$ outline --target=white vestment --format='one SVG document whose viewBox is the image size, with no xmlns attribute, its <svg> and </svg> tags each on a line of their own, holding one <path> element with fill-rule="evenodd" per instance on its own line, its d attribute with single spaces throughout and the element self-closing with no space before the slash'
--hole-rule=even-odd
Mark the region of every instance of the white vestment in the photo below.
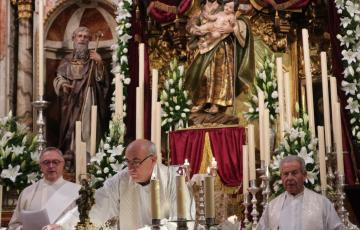
<svg viewBox="0 0 360 230">
<path fill-rule="evenodd" d="M 124 230 L 129 230 L 138 229 L 151 224 L 152 220 L 151 215 L 151 198 L 150 185 L 141 185 L 133 181 L 130 176 L 126 168 L 104 182 L 104 186 L 96 191 L 95 196 L 95 203 L 90 212 L 90 221 L 97 226 L 101 226 L 108 220 L 115 217 L 119 219 L 119 229 Z M 153 171 L 153 176 L 159 179 L 160 185 L 160 201 L 162 216 L 168 220 L 176 220 L 176 168 L 172 167 L 167 167 L 161 164 L 156 164 Z M 73 229 L 78 221 L 78 210 L 74 209 L 66 215 L 57 223 L 64 229 Z M 195 220 L 195 205 L 193 199 L 191 199 L 189 191 L 185 194 L 187 209 L 187 219 Z M 173 228 L 176 229 L 175 223 Z"/>
<path fill-rule="evenodd" d="M 37 211 L 42 209 L 46 209 L 49 215 L 50 219 L 53 219 L 54 224 L 63 214 L 67 212 L 75 206 L 75 199 L 79 196 L 78 192 L 80 188 L 80 186 L 71 182 L 69 182 L 60 177 L 56 182 L 52 183 L 43 179 L 25 188 L 21 193 L 18 199 L 17 204 L 12 217 L 9 223 L 9 230 L 16 230 L 20 229 L 22 225 L 21 221 L 20 216 L 21 211 Z M 49 203 L 53 204 L 55 205 L 49 205 Z M 60 202 L 55 202 L 58 200 Z"/>
<path fill-rule="evenodd" d="M 270 202 L 269 206 L 265 210 L 256 228 L 258 230 L 332 230 L 336 230 L 343 229 L 343 226 L 331 202 L 325 197 L 308 189 L 305 188 L 303 192 L 294 196 L 286 192 L 283 193 Z"/>
</svg>

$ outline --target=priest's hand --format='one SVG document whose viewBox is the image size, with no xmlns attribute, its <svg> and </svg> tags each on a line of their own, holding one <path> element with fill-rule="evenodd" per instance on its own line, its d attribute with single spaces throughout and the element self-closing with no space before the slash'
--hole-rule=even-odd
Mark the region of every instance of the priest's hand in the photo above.
<svg viewBox="0 0 360 230">
<path fill-rule="evenodd" d="M 98 63 L 102 61 L 102 58 L 101 57 L 96 51 L 92 50 L 90 52 L 90 59 L 94 60 L 97 64 Z"/>
<path fill-rule="evenodd" d="M 60 226 L 56 224 L 52 224 L 44 226 L 41 230 L 59 230 L 60 228 Z"/>
</svg>

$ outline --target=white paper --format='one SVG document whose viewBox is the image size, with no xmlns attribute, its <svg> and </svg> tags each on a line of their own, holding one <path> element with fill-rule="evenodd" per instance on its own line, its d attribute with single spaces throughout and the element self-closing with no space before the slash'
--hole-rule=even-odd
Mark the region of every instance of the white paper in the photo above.
<svg viewBox="0 0 360 230">
<path fill-rule="evenodd" d="M 42 228 L 43 227 L 50 224 L 50 223 L 47 211 L 46 209 L 43 209 L 39 211 L 21 211 L 20 214 L 20 219 L 22 223 L 23 227 L 23 230 L 41 230 Z"/>
</svg>

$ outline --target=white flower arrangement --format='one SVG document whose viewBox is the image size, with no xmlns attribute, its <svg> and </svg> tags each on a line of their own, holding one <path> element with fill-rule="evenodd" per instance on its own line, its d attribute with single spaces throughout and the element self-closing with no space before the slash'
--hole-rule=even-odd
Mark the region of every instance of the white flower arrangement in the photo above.
<svg viewBox="0 0 360 230">
<path fill-rule="evenodd" d="M 112 59 L 112 67 L 113 67 L 111 71 L 114 75 L 119 74 L 124 86 L 129 85 L 131 80 L 130 79 L 128 57 L 128 41 L 132 38 L 130 34 L 131 25 L 130 21 L 131 17 L 132 1 L 130 0 L 113 0 L 113 4 L 117 6 L 116 13 L 116 19 L 117 25 L 116 27 L 117 43 L 112 45 L 111 48 L 113 50 Z M 111 106 L 112 110 L 114 110 L 115 92 L 114 93 L 112 99 L 113 102 Z M 124 112 L 124 117 L 126 114 L 126 106 L 123 106 Z M 115 84 L 115 77 L 113 80 L 113 84 Z M 124 94 L 127 92 L 124 90 Z M 125 94 L 124 97 L 125 101 Z"/>
<path fill-rule="evenodd" d="M 15 189 L 19 191 L 23 190 L 24 188 L 40 179 L 39 158 L 39 154 L 37 151 L 38 142 L 35 134 L 29 132 L 27 127 L 17 122 L 15 117 L 13 117 L 11 111 L 7 117 L 1 119 L 0 122 L 0 184 L 4 186 L 6 190 Z"/>
<path fill-rule="evenodd" d="M 92 157 L 88 166 L 88 171 L 92 178 L 92 187 L 98 188 L 101 187 L 106 179 L 112 176 L 125 167 L 124 162 L 124 145 L 123 145 L 126 128 L 123 122 L 122 118 L 116 117 L 113 113 L 112 119 L 109 124 L 109 132 L 105 138 L 100 143 L 97 153 Z M 130 33 L 131 23 L 130 23 L 132 4 L 132 0 L 114 0 L 113 4 L 117 6 L 116 13 L 116 19 L 117 25 L 116 29 L 117 39 L 117 43 L 112 46 L 113 53 L 112 58 L 113 63 L 112 74 L 120 74 L 121 80 L 124 86 L 130 84 L 128 57 L 128 42 L 131 38 Z M 112 104 L 109 106 L 114 110 L 115 95 L 112 98 Z M 123 116 L 126 116 L 126 105 L 124 102 L 123 110 Z M 125 101 L 125 95 L 122 97 Z M 124 94 L 127 92 L 124 89 Z"/>
<path fill-rule="evenodd" d="M 285 134 L 284 139 L 277 149 L 275 151 L 272 162 L 270 166 L 271 171 L 273 180 L 273 189 L 276 195 L 281 194 L 284 190 L 281 180 L 280 175 L 280 161 L 284 158 L 289 155 L 297 155 L 302 158 L 305 162 L 305 166 L 307 173 L 307 177 L 305 183 L 306 187 L 316 191 L 320 191 L 319 180 L 319 168 L 317 162 L 317 139 L 312 137 L 310 129 L 309 131 L 308 115 L 305 113 L 299 113 L 301 114 L 300 118 L 293 118 L 292 127 L 285 130 Z M 296 105 L 297 113 L 299 110 L 298 104 Z"/>
<path fill-rule="evenodd" d="M 125 167 L 124 160 L 124 149 L 123 142 L 125 131 L 125 126 L 121 119 L 113 119 L 110 123 L 109 128 L 109 132 L 106 138 L 101 141 L 99 146 L 98 151 L 90 160 L 90 164 L 88 166 L 88 171 L 92 178 L 92 187 L 97 188 L 101 187 L 106 179 L 112 176 L 121 170 Z"/>
<path fill-rule="evenodd" d="M 187 90 L 185 90 L 183 78 L 184 72 L 184 66 L 178 66 L 177 60 L 175 59 L 170 62 L 170 69 L 167 73 L 168 78 L 166 80 L 164 84 L 164 88 L 161 93 L 160 98 L 163 109 L 162 118 L 162 126 L 166 129 L 164 130 L 169 130 L 173 127 L 185 127 L 188 121 L 190 112 L 190 106 L 193 104 L 189 98 L 189 94 Z"/>
<path fill-rule="evenodd" d="M 248 111 L 244 113 L 244 117 L 249 121 L 258 119 L 259 115 L 258 106 L 258 100 L 257 93 L 258 89 L 264 92 L 265 104 L 265 108 L 268 108 L 270 113 L 270 121 L 274 122 L 278 113 L 278 97 L 277 84 L 277 80 L 275 76 L 275 57 L 273 54 L 270 58 L 266 51 L 264 58 L 264 62 L 263 65 L 260 69 L 256 71 L 256 76 L 254 84 L 252 88 L 252 92 L 249 95 L 248 102 L 245 102 L 249 109 Z"/>
<path fill-rule="evenodd" d="M 336 35 L 343 49 L 341 53 L 344 67 L 344 79 L 341 83 L 342 89 L 345 93 L 347 100 L 347 104 L 345 109 L 349 110 L 352 135 L 356 140 L 357 144 L 360 145 L 360 104 L 359 106 L 360 98 L 360 48 L 360 1 L 344 0 L 335 0 L 337 11 L 340 16 L 340 24 L 342 28 L 341 34 Z"/>
</svg>

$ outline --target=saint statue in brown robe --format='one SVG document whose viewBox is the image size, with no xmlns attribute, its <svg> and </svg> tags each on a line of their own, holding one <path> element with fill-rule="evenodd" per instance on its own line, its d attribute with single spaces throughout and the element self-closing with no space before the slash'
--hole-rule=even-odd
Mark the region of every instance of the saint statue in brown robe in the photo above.
<svg viewBox="0 0 360 230">
<path fill-rule="evenodd" d="M 66 56 L 61 62 L 57 70 L 57 75 L 53 83 L 56 94 L 61 98 L 61 115 L 59 142 L 59 146 L 63 151 L 74 150 L 74 147 L 75 121 L 82 121 L 82 141 L 87 142 L 87 150 L 89 153 L 90 143 L 89 145 L 90 135 L 91 105 L 97 105 L 97 140 L 99 140 L 104 131 L 104 121 L 109 107 L 106 103 L 106 100 L 109 87 L 109 80 L 105 70 L 101 56 L 96 51 L 87 49 L 91 38 L 89 29 L 86 27 L 79 27 L 73 33 L 72 38 L 74 45 L 74 49 L 72 53 Z"/>
</svg>

